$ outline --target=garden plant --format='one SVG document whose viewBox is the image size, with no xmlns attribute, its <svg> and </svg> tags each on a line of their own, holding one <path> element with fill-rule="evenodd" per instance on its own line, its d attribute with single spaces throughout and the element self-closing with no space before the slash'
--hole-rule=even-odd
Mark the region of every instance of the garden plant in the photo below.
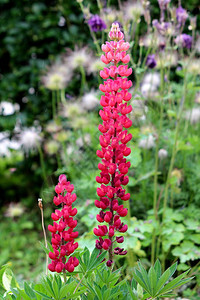
<svg viewBox="0 0 200 300">
<path fill-rule="evenodd" d="M 12 84 L 13 76 L 21 76 L 15 71 L 2 77 L 2 88 L 6 78 L 10 78 L 10 92 L 3 94 L 10 101 L 1 101 L 0 106 L 1 119 L 0 158 L 1 185 L 9 188 L 2 192 L 2 211 L 4 218 L 1 225 L 0 299 L 55 299 L 141 299 L 200 299 L 199 292 L 200 275 L 199 270 L 200 246 L 200 185 L 199 181 L 200 159 L 200 138 L 199 134 L 200 112 L 199 78 L 200 74 L 200 51 L 199 18 L 194 16 L 179 3 L 175 4 L 168 0 L 161 0 L 151 3 L 145 0 L 137 1 L 97 1 L 97 5 L 89 1 L 78 0 L 71 4 L 61 3 L 54 8 L 59 21 L 57 26 L 68 31 L 57 32 L 67 43 L 59 45 L 60 52 L 57 57 L 49 56 L 51 64 L 42 71 L 41 65 L 47 64 L 33 46 L 31 50 L 32 86 L 28 88 L 28 95 L 23 92 L 27 89 L 25 80 L 17 94 L 18 87 Z M 33 38 L 39 37 L 37 26 L 30 28 L 28 24 L 42 19 L 43 12 L 50 12 L 45 1 L 25 6 L 28 18 L 6 34 L 2 28 L 5 48 L 12 62 L 15 58 L 11 37 L 20 30 L 37 30 Z M 43 24 L 51 38 L 53 22 L 48 14 Z M 73 13 L 73 8 L 80 16 L 82 25 Z M 22 93 L 22 101 L 13 102 Z M 8 225 L 12 237 L 7 239 Z M 72 44 L 72 37 L 78 41 Z M 13 16 L 17 16 L 12 9 Z"/>
</svg>

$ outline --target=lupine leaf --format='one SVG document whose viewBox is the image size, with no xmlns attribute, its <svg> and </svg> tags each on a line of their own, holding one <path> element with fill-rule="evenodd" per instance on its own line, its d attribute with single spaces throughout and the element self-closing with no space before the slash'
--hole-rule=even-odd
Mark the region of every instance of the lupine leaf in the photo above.
<svg viewBox="0 0 200 300">
<path fill-rule="evenodd" d="M 87 250 L 89 249 L 85 247 L 85 249 L 83 250 L 85 250 L 83 254 L 83 261 L 86 266 L 87 268 L 88 266 L 90 254 L 89 250 Z"/>
<path fill-rule="evenodd" d="M 145 284 L 141 279 L 136 273 L 132 273 L 134 274 L 132 275 L 135 280 L 143 287 L 146 292 L 147 288 Z"/>
<path fill-rule="evenodd" d="M 155 271 L 153 267 L 152 266 L 149 270 L 148 275 L 150 283 L 151 292 L 154 297 L 155 293 L 155 292 L 157 280 L 157 276 Z"/>
<path fill-rule="evenodd" d="M 88 269 L 94 266 L 94 265 L 96 261 L 96 259 L 99 253 L 99 250 L 96 248 L 95 247 L 91 254 L 89 262 Z"/>
<path fill-rule="evenodd" d="M 50 251 L 49 249 L 45 247 L 45 245 L 41 242 L 39 240 L 39 243 L 44 252 L 48 255 Z"/>
<path fill-rule="evenodd" d="M 138 300 L 138 298 L 136 296 L 133 292 L 130 286 L 128 285 L 130 284 L 127 284 L 128 290 L 132 300 Z"/>
<path fill-rule="evenodd" d="M 24 284 L 24 290 L 27 295 L 32 299 L 37 299 L 37 298 L 34 291 L 33 290 L 25 281 Z"/>
<path fill-rule="evenodd" d="M 148 290 L 146 291 L 150 292 L 150 283 L 149 278 L 147 272 L 143 266 L 139 261 L 138 264 L 138 265 L 141 271 L 141 273 L 146 284 L 148 288 Z"/>
<path fill-rule="evenodd" d="M 175 272 L 177 267 L 177 263 L 174 264 L 163 273 L 158 282 L 156 288 L 157 291 L 159 291 L 170 278 L 174 273 Z"/>
<path fill-rule="evenodd" d="M 53 284 L 53 289 L 55 297 L 58 298 L 59 296 L 59 288 L 55 278 L 54 278 L 53 282 L 52 286 Z"/>
<path fill-rule="evenodd" d="M 154 268 L 156 272 L 157 276 L 157 281 L 158 281 L 162 273 L 160 261 L 157 259 L 154 265 Z"/>
<path fill-rule="evenodd" d="M 136 268 L 135 269 L 135 274 L 136 272 L 137 276 L 139 276 L 139 277 L 145 285 L 146 286 L 146 290 L 150 289 L 148 287 L 148 285 L 145 281 L 141 272 Z"/>
<path fill-rule="evenodd" d="M 159 291 L 159 295 L 164 293 L 169 292 L 173 289 L 178 287 L 191 280 L 193 278 L 189 278 L 183 279 L 189 271 L 189 270 L 185 272 L 180 275 L 176 278 L 174 279 L 170 282 L 164 287 Z"/>
</svg>

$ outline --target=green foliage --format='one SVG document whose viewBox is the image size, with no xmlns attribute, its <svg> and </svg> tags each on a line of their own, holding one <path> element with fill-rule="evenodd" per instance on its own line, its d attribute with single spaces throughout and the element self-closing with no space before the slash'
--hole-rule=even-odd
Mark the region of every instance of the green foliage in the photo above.
<svg viewBox="0 0 200 300">
<path fill-rule="evenodd" d="M 170 297 L 174 296 L 171 292 L 175 289 L 190 281 L 193 278 L 185 278 L 189 270 L 183 273 L 177 277 L 169 281 L 170 279 L 174 274 L 177 268 L 177 263 L 174 264 L 170 267 L 162 274 L 161 265 L 158 259 L 155 264 L 149 269 L 148 274 L 144 267 L 139 261 L 138 266 L 138 268 L 134 268 L 133 278 L 143 289 L 145 293 L 144 294 L 142 298 L 143 299 L 147 299 L 151 296 L 151 299 L 159 299 L 159 297 L 163 298 L 164 297 Z"/>
</svg>

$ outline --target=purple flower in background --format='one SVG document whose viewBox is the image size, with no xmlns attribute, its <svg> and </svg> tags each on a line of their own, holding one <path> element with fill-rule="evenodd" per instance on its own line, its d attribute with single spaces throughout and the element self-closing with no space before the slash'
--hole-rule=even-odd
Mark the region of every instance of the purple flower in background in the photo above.
<svg viewBox="0 0 200 300">
<path fill-rule="evenodd" d="M 167 33 L 168 29 L 172 27 L 172 24 L 169 22 L 163 22 L 159 23 L 157 19 L 156 19 L 152 21 L 153 26 L 156 27 L 156 28 L 161 35 L 163 35 Z"/>
<path fill-rule="evenodd" d="M 155 55 L 153 54 L 151 55 L 149 55 L 147 56 L 146 65 L 147 66 L 152 69 L 157 65 L 155 58 Z"/>
<path fill-rule="evenodd" d="M 180 26 L 183 26 L 184 25 L 187 18 L 188 18 L 188 14 L 187 11 L 180 6 L 176 9 L 176 15 L 177 21 Z"/>
<path fill-rule="evenodd" d="M 91 30 L 95 32 L 102 31 L 105 29 L 106 29 L 106 25 L 104 21 L 97 15 L 93 15 L 88 21 L 88 23 L 91 28 Z"/>
<path fill-rule="evenodd" d="M 172 1 L 170 0 L 158 0 L 159 5 L 161 10 L 163 10 L 167 8 L 167 5 Z"/>
<path fill-rule="evenodd" d="M 189 49 L 191 48 L 192 44 L 192 36 L 185 34 L 180 34 L 182 35 L 177 36 L 175 40 L 175 43 L 179 46 Z"/>
</svg>

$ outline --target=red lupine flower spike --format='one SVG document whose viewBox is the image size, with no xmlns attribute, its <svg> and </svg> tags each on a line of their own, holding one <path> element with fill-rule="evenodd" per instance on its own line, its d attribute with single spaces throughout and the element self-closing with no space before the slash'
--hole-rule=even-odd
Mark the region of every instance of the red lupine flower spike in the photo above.
<svg viewBox="0 0 200 300">
<path fill-rule="evenodd" d="M 99 237 L 96 241 L 96 247 L 100 250 L 105 249 L 109 254 L 109 259 L 106 266 L 111 266 L 113 262 L 113 258 L 114 254 L 119 255 L 124 255 L 128 252 L 118 247 L 114 248 L 114 243 L 123 243 L 124 239 L 121 233 L 127 232 L 128 226 L 121 222 L 121 218 L 127 215 L 127 209 L 119 202 L 126 201 L 130 198 L 130 194 L 126 192 L 122 186 L 127 185 L 129 180 L 127 175 L 130 164 L 125 157 L 129 155 L 131 151 L 127 144 L 131 140 L 132 135 L 128 133 L 126 129 L 131 127 L 132 121 L 128 118 L 127 114 L 131 112 L 132 106 L 126 103 L 131 99 L 131 95 L 127 90 L 132 86 L 132 82 L 126 78 L 132 74 L 132 69 L 125 65 L 129 62 L 130 57 L 126 52 L 129 48 L 129 44 L 123 40 L 124 36 L 120 29 L 118 24 L 113 24 L 109 36 L 111 41 L 106 43 L 101 47 L 104 52 L 100 59 L 107 65 L 111 63 L 110 67 L 106 67 L 100 72 L 100 76 L 105 80 L 103 84 L 100 84 L 99 89 L 105 94 L 101 96 L 100 102 L 102 109 L 99 113 L 103 121 L 98 127 L 101 134 L 99 138 L 101 150 L 97 150 L 97 156 L 103 160 L 97 165 L 101 175 L 96 177 L 96 181 L 101 184 L 97 189 L 97 194 L 101 200 L 95 200 L 95 206 L 101 209 L 100 213 L 96 217 L 99 223 L 106 225 L 100 225 L 94 229 L 94 234 Z M 121 236 L 114 237 L 118 231 Z M 122 64 L 118 65 L 121 60 Z"/>
<path fill-rule="evenodd" d="M 71 194 L 75 187 L 69 182 L 64 174 L 59 176 L 59 181 L 55 188 L 57 195 L 53 201 L 56 206 L 61 205 L 61 210 L 56 209 L 54 214 L 53 212 L 51 216 L 53 220 L 53 226 L 48 224 L 48 230 L 52 233 L 52 237 L 51 241 L 54 252 L 49 252 L 49 258 L 53 261 L 47 266 L 50 271 L 59 273 L 67 271 L 69 272 L 73 272 L 75 267 L 78 266 L 79 262 L 77 258 L 70 255 L 75 251 L 79 244 L 73 240 L 78 237 L 78 231 L 73 231 L 77 225 L 77 221 L 72 219 L 77 213 L 77 209 L 75 208 L 72 209 L 72 204 L 76 199 L 76 194 Z M 66 256 L 70 256 L 68 260 L 66 260 Z"/>
</svg>

